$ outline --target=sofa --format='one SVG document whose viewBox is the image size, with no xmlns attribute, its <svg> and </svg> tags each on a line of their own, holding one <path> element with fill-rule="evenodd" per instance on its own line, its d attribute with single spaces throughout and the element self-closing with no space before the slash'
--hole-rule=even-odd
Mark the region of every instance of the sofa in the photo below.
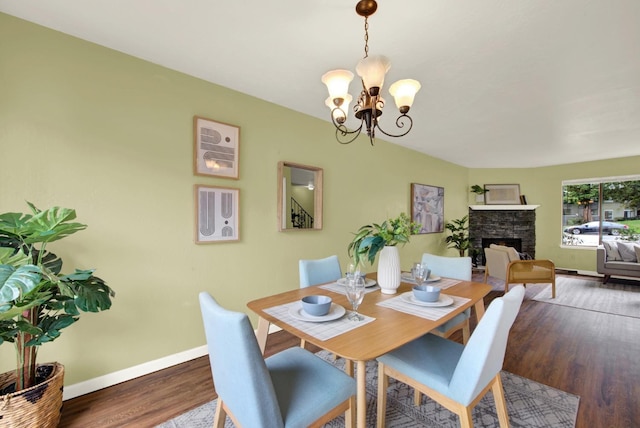
<svg viewBox="0 0 640 428">
<path fill-rule="evenodd" d="M 605 241 L 597 247 L 597 272 L 604 275 L 603 283 L 607 283 L 611 276 L 622 276 L 627 277 L 640 278 L 640 245 L 636 244 L 617 241 Z"/>
</svg>

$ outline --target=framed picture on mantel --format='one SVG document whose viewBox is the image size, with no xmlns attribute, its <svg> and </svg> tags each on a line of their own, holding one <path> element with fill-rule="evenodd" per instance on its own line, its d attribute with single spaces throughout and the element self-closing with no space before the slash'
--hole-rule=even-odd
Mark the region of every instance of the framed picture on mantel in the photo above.
<svg viewBox="0 0 640 428">
<path fill-rule="evenodd" d="M 521 205 L 519 184 L 485 184 L 486 193 L 484 195 L 486 205 Z"/>
</svg>

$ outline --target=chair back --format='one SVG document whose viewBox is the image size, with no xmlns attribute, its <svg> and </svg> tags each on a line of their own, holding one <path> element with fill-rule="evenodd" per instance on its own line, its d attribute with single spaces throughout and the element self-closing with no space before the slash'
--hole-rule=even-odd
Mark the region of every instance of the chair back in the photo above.
<svg viewBox="0 0 640 428">
<path fill-rule="evenodd" d="M 465 405 L 470 404 L 498 373 L 502 370 L 508 337 L 510 329 L 519 311 L 525 292 L 524 286 L 518 285 L 502 297 L 494 299 L 475 329 L 463 351 L 451 379 L 449 390 L 453 399 Z"/>
<path fill-rule="evenodd" d="M 337 255 L 333 255 L 322 259 L 308 260 L 299 260 L 300 289 L 310 286 L 335 281 L 341 278 L 342 274 L 339 260 Z"/>
<path fill-rule="evenodd" d="M 429 253 L 424 253 L 422 257 L 422 263 L 426 264 L 427 268 L 431 270 L 432 275 L 440 276 L 462 280 L 471 281 L 472 277 L 472 261 L 470 257 L 450 257 L 434 255 Z"/>
<path fill-rule="evenodd" d="M 199 298 L 215 389 L 219 397 L 226 405 L 239 424 L 244 427 L 283 427 L 283 422 L 270 375 L 258 345 L 255 334 L 246 314 L 230 311 L 223 308 L 207 292 L 200 292 Z"/>
<path fill-rule="evenodd" d="M 487 271 L 488 275 L 502 280 L 506 280 L 507 265 L 508 266 L 510 262 L 509 255 L 504 251 L 494 249 L 490 248 L 484 248 L 486 263 L 485 268 Z"/>
</svg>

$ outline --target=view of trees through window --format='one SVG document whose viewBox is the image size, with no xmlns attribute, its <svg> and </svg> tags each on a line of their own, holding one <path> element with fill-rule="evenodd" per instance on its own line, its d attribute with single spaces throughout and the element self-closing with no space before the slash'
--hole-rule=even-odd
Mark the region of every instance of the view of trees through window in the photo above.
<svg viewBox="0 0 640 428">
<path fill-rule="evenodd" d="M 632 242 L 640 242 L 640 176 L 578 181 L 571 181 L 563 182 L 563 189 L 562 244 L 572 246 L 596 246 L 604 240 L 620 240 Z"/>
</svg>

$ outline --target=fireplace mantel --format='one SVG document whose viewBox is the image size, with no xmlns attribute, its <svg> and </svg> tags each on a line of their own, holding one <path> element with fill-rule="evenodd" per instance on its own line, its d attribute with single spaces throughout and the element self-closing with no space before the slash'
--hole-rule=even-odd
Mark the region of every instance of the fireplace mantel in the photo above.
<svg viewBox="0 0 640 428">
<path fill-rule="evenodd" d="M 512 204 L 514 205 L 471 205 L 468 207 L 472 210 L 513 210 L 534 210 L 540 206 L 538 205 L 518 205 Z"/>
</svg>

